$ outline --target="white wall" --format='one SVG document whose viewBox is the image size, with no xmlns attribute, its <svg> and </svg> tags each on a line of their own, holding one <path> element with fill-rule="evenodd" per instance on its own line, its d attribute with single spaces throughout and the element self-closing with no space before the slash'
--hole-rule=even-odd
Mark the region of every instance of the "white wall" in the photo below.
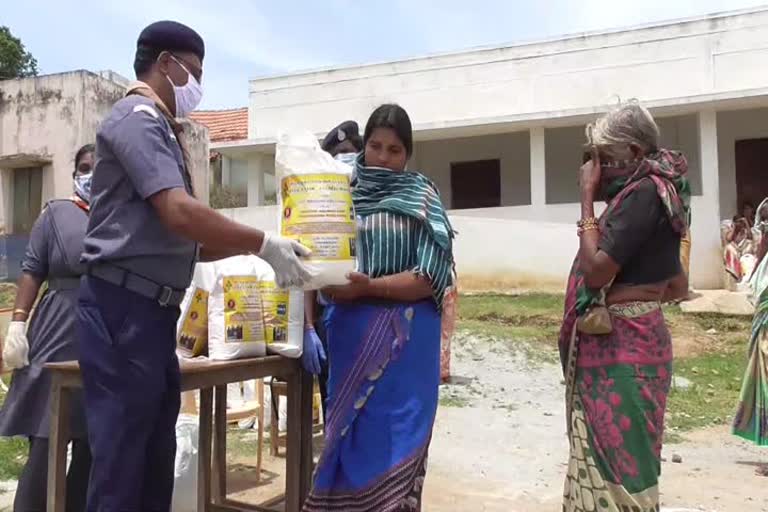
<svg viewBox="0 0 768 512">
<path fill-rule="evenodd" d="M 455 246 L 457 269 L 464 286 L 475 289 L 491 289 L 495 290 L 516 288 L 558 290 L 563 289 L 578 247 L 575 224 L 579 214 L 579 204 L 567 204 L 545 209 L 554 217 L 559 217 L 559 222 L 544 221 L 531 206 L 469 211 L 465 210 L 449 212 L 452 224 L 458 233 Z M 694 215 L 691 263 L 691 277 L 693 285 L 700 288 L 719 287 L 722 279 L 722 266 L 713 267 L 709 259 L 710 247 L 695 240 L 706 240 L 713 227 Z M 221 213 L 236 221 L 273 232 L 277 230 L 278 216 L 277 206 L 220 210 Z M 703 205 L 703 197 L 694 197 L 693 203 L 694 212 Z"/>
<path fill-rule="evenodd" d="M 590 109 L 615 102 L 617 97 L 659 101 L 763 87 L 768 83 L 768 67 L 754 64 L 768 59 L 768 10 L 759 10 L 752 13 L 720 16 L 626 31 L 583 35 L 533 44 L 525 44 L 379 64 L 253 80 L 250 84 L 249 138 L 273 137 L 281 130 L 307 129 L 323 134 L 341 118 L 365 120 L 375 106 L 385 101 L 398 101 L 410 112 L 416 126 L 440 128 L 451 123 L 471 125 L 508 117 L 553 118 L 575 109 Z"/>
<path fill-rule="evenodd" d="M 546 165 L 547 203 L 558 204 L 570 203 L 578 200 L 577 177 L 586 140 L 584 125 L 575 127 L 552 128 L 545 130 L 546 144 Z M 694 195 L 700 195 L 702 190 L 701 172 L 697 115 L 656 118 L 661 134 L 660 143 L 661 147 L 683 151 L 689 163 L 689 178 Z"/>
<path fill-rule="evenodd" d="M 423 172 L 432 178 L 439 187 L 446 208 L 450 208 L 452 195 L 451 180 L 451 164 L 455 163 L 482 160 L 499 159 L 501 168 L 501 205 L 512 206 L 530 204 L 530 152 L 528 131 L 501 135 L 419 142 L 415 146 L 414 155 L 409 164 L 409 168 Z"/>
</svg>

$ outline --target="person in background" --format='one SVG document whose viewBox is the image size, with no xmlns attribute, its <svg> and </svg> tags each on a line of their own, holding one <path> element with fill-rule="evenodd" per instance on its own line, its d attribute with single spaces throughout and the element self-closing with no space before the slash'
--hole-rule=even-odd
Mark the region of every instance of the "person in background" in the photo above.
<svg viewBox="0 0 768 512">
<path fill-rule="evenodd" d="M 566 398 L 570 459 L 565 485 L 563 512 L 575 512 L 587 509 L 652 511 L 659 509 L 659 481 L 666 401 L 671 382 L 672 342 L 660 305 L 688 294 L 688 282 L 680 262 L 680 243 L 690 217 L 690 195 L 685 157 L 681 153 L 658 148 L 659 130 L 649 111 L 633 101 L 604 115 L 586 130 L 591 159 L 580 168 L 581 220 L 577 223 L 580 246 L 567 286 L 564 317 L 559 344 L 567 388 Z M 599 219 L 595 217 L 594 201 L 607 201 L 606 211 Z"/>
<path fill-rule="evenodd" d="M 744 219 L 748 225 L 750 229 L 753 227 L 755 218 L 755 205 L 748 201 L 743 203 L 741 211 L 741 214 L 739 218 Z"/>
<path fill-rule="evenodd" d="M 278 287 L 302 286 L 312 275 L 298 258 L 310 254 L 301 244 L 231 221 L 195 198 L 183 130 L 176 118 L 187 117 L 201 102 L 205 45 L 199 34 L 183 24 L 164 20 L 145 27 L 137 41 L 134 68 L 139 82 L 132 84 L 103 121 L 97 135 L 97 161 L 92 188 L 92 203 L 82 260 L 88 266 L 80 288 L 78 314 L 80 357 L 88 435 L 93 459 L 88 495 L 89 511 L 168 511 L 171 505 L 176 445 L 175 426 L 180 406 L 180 370 L 176 352 L 176 329 L 180 303 L 191 280 L 196 261 L 210 261 L 253 252 L 273 267 Z"/>
<path fill-rule="evenodd" d="M 29 439 L 29 456 L 19 479 L 14 504 L 15 512 L 46 511 L 50 416 L 50 376 L 44 369 L 45 363 L 77 360 L 80 351 L 76 333 L 76 308 L 79 284 L 84 268 L 80 261 L 88 218 L 92 170 L 94 165 L 94 145 L 88 144 L 77 150 L 72 177 L 74 193 L 71 199 L 50 201 L 34 224 L 22 266 L 22 274 L 19 279 L 13 314 L 3 348 L 3 363 L 5 368 L 14 370 L 9 392 L 0 411 L 0 436 L 23 436 Z M 87 489 L 91 460 L 87 439 L 81 395 L 76 393 L 72 398 L 70 433 L 72 441 L 72 459 L 67 476 L 66 512 L 85 512 Z M 27 327 L 27 321 L 39 291 L 45 282 L 47 286 Z"/>
<path fill-rule="evenodd" d="M 743 217 L 734 217 L 730 228 L 726 231 L 725 238 L 726 245 L 723 251 L 723 257 L 725 269 L 733 278 L 738 283 L 750 277 L 755 267 L 755 255 L 757 248 L 754 243 L 752 229 L 754 217 L 749 221 Z"/>
<path fill-rule="evenodd" d="M 757 251 L 757 264 L 750 280 L 752 299 L 755 308 L 748 351 L 748 364 L 743 378 L 739 401 L 732 428 L 733 434 L 760 446 L 768 446 L 768 409 L 765 404 L 768 403 L 768 260 L 765 256 L 768 249 L 768 198 L 758 207 L 754 225 L 755 229 L 760 235 L 760 242 Z M 760 464 L 755 473 L 760 476 L 768 476 L 768 464 Z"/>
<path fill-rule="evenodd" d="M 305 292 L 305 316 L 304 349 L 302 353 L 302 363 L 306 370 L 318 376 L 319 387 L 321 396 L 323 416 L 325 419 L 327 410 L 327 383 L 329 369 L 327 338 L 323 322 L 319 321 L 323 314 L 324 306 L 328 303 L 320 294 L 314 291 Z M 330 131 L 321 143 L 321 148 L 336 159 L 353 167 L 356 156 L 362 151 L 363 147 L 358 124 L 354 121 L 349 120 L 342 123 Z"/>
<path fill-rule="evenodd" d="M 322 320 L 326 326 L 330 361 L 328 412 L 325 446 L 315 473 L 313 487 L 304 506 L 304 512 L 407 510 L 420 510 L 427 456 L 438 400 L 442 303 L 453 278 L 453 232 L 435 185 L 422 174 L 404 170 L 413 150 L 412 125 L 407 113 L 398 105 L 382 105 L 373 112 L 364 130 L 364 149 L 356 161 L 356 177 L 351 191 L 358 219 L 358 272 L 349 274 L 350 284 L 322 290 L 329 302 Z"/>
</svg>

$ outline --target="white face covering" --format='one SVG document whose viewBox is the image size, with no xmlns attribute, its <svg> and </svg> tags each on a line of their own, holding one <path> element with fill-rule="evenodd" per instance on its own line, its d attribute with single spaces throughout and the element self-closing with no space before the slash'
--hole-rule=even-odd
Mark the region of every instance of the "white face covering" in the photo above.
<svg viewBox="0 0 768 512">
<path fill-rule="evenodd" d="M 188 114 L 195 110 L 202 100 L 203 92 L 202 86 L 183 64 L 174 57 L 170 57 L 183 69 L 187 72 L 188 76 L 186 84 L 182 86 L 175 85 L 169 76 L 166 76 L 174 91 L 176 108 L 176 117 L 182 118 L 188 116 Z"/>
<path fill-rule="evenodd" d="M 358 155 L 357 153 L 340 153 L 342 154 L 337 154 L 334 158 L 338 161 L 350 166 L 354 167 L 356 159 Z"/>
</svg>

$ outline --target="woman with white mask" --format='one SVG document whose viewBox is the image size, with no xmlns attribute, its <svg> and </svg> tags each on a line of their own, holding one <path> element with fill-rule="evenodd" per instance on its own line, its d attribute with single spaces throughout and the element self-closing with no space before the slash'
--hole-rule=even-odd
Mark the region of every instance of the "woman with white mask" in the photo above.
<svg viewBox="0 0 768 512">
<path fill-rule="evenodd" d="M 33 226 L 25 256 L 22 262 L 22 274 L 19 279 L 12 320 L 3 343 L 3 367 L 14 370 L 11 387 L 0 412 L 0 436 L 25 436 L 29 441 L 29 457 L 19 480 L 14 506 L 16 512 L 45 510 L 48 455 L 50 376 L 44 368 L 46 363 L 74 360 L 80 355 L 76 336 L 76 307 L 80 280 L 85 268 L 80 262 L 88 219 L 92 170 L 94 166 L 94 145 L 88 143 L 77 151 L 73 176 L 73 197 L 49 202 Z M 73 456 L 67 478 L 67 512 L 84 511 L 91 460 L 80 393 L 74 395 L 70 429 L 73 446 Z M 34 316 L 30 314 L 43 282 L 48 286 L 36 306 Z"/>
</svg>

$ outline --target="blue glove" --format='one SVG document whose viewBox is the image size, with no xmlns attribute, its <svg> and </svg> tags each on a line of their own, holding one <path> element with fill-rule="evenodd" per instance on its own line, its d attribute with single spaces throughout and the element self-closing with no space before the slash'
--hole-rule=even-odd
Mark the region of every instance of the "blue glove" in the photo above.
<svg viewBox="0 0 768 512">
<path fill-rule="evenodd" d="M 301 358 L 302 365 L 306 371 L 314 375 L 319 375 L 326 361 L 326 355 L 321 342 L 314 328 L 312 327 L 305 327 L 303 341 L 303 350 Z"/>
</svg>

